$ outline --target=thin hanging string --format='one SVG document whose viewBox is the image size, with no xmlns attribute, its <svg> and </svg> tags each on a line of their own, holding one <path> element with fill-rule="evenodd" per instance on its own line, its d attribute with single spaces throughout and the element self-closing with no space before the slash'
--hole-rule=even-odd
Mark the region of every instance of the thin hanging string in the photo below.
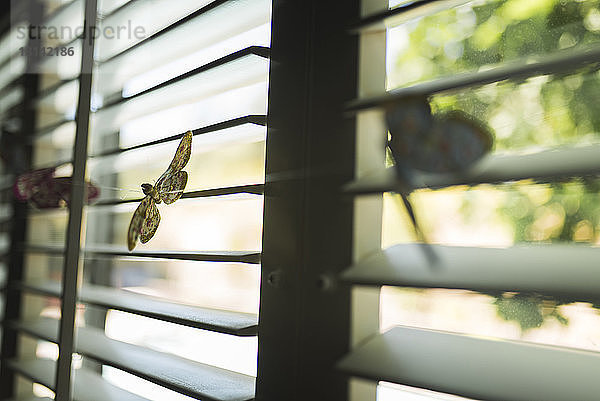
<svg viewBox="0 0 600 401">
<path fill-rule="evenodd" d="M 100 189 L 110 190 L 121 191 L 140 192 L 144 192 L 139 188 L 132 188 L 114 187 L 98 185 L 92 181 L 87 184 L 90 185 Z M 84 186 L 80 183 L 72 183 L 69 185 Z"/>
<path fill-rule="evenodd" d="M 103 186 L 95 184 L 92 185 L 101 190 L 111 190 L 125 192 L 118 198 L 124 200 L 129 192 L 139 194 L 139 193 L 143 194 L 141 187 L 137 188 L 127 188 L 117 187 Z M 169 194 L 182 193 L 184 190 L 177 190 L 173 191 L 161 191 L 160 194 Z M 72 185 L 83 186 L 79 183 L 73 184 L 72 182 L 71 186 Z"/>
<path fill-rule="evenodd" d="M 91 182 L 86 185 L 91 185 L 96 188 L 98 188 L 101 192 L 102 190 L 109 191 L 118 191 L 122 193 L 119 197 L 120 200 L 123 200 L 127 198 L 128 193 L 137 193 L 135 194 L 142 193 L 141 187 L 137 188 L 128 188 L 118 187 L 104 186 Z M 70 185 L 75 185 L 79 187 L 84 186 L 80 183 L 74 183 L 72 181 Z M 53 177 L 56 178 L 61 178 L 59 177 Z"/>
<path fill-rule="evenodd" d="M 91 182 L 87 185 L 92 185 L 97 188 L 103 190 L 112 190 L 117 191 L 128 192 L 143 193 L 141 186 L 137 188 L 130 188 L 116 187 L 104 186 L 96 184 L 96 183 Z M 159 193 L 165 194 L 176 193 L 183 192 L 180 190 L 176 190 L 174 191 L 162 191 Z M 82 186 L 82 184 L 78 183 L 72 183 L 69 185 L 73 185 Z"/>
<path fill-rule="evenodd" d="M 103 186 L 95 184 L 92 184 L 101 191 L 105 190 L 108 191 L 119 191 L 120 195 L 118 196 L 119 200 L 124 200 L 129 196 L 127 195 L 131 193 L 136 194 L 143 194 L 143 191 L 139 188 L 125 188 L 117 187 Z M 73 185 L 77 185 L 81 186 L 83 184 L 78 183 Z"/>
</svg>

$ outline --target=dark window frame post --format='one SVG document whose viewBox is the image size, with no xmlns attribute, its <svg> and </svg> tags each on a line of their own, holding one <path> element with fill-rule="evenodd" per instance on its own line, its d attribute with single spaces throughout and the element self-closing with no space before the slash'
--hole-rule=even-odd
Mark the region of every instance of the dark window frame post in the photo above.
<svg viewBox="0 0 600 401">
<path fill-rule="evenodd" d="M 348 33 L 348 27 L 359 18 L 359 2 L 355 0 L 341 4 L 316 0 L 307 1 L 273 1 L 271 60 L 266 169 L 257 393 L 256 400 L 348 400 L 347 378 L 335 371 L 334 364 L 349 350 L 350 314 L 350 291 L 347 285 L 337 282 L 336 275 L 351 263 L 353 234 L 353 199 L 343 194 L 340 188 L 355 176 L 355 118 L 343 113 L 343 105 L 357 95 L 358 38 Z"/>
<path fill-rule="evenodd" d="M 22 306 L 22 294 L 15 284 L 21 282 L 24 276 L 24 257 L 23 246 L 27 237 L 27 220 L 29 205 L 15 200 L 11 193 L 13 208 L 12 222 L 10 230 L 11 243 L 7 260 L 7 273 L 3 320 L 2 342 L 0 352 L 3 361 L 0 365 L 0 399 L 10 398 L 16 395 L 15 376 L 13 370 L 8 367 L 4 361 L 18 357 L 18 332 L 10 327 L 5 323 L 20 319 Z M 35 102 L 38 92 L 38 86 L 39 76 L 34 73 L 38 59 L 33 55 L 29 55 L 22 82 L 24 93 L 21 110 L 18 116 L 21 126 L 19 134 L 24 138 L 18 146 L 24 146 L 25 166 L 31 167 L 32 147 L 29 138 L 34 134 L 36 123 Z M 43 5 L 37 0 L 28 0 L 27 15 L 30 24 L 39 24 L 42 19 Z M 37 38 L 29 42 L 28 46 L 34 47 L 39 45 Z M 9 23 L 13 22 L 9 16 Z"/>
</svg>

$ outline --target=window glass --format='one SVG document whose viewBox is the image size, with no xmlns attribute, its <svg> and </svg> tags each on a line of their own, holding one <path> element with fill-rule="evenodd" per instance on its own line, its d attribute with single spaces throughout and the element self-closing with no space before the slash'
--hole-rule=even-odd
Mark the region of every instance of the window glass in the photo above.
<svg viewBox="0 0 600 401">
<path fill-rule="evenodd" d="M 530 60 L 561 50 L 583 48 L 598 44 L 600 37 L 600 13 L 598 0 L 543 0 L 537 1 L 515 0 L 487 1 L 472 1 L 460 6 L 412 20 L 388 30 L 388 87 L 394 88 L 462 72 L 473 72 L 503 63 L 526 58 Z"/>
<path fill-rule="evenodd" d="M 600 37 L 599 1 L 517 0 L 474 1 L 403 23 L 387 30 L 387 85 L 390 90 L 462 73 L 472 73 L 516 62 L 532 62 L 557 52 L 597 48 Z M 600 189 L 597 178 L 574 178 L 569 180 L 537 182 L 530 180 L 494 185 L 459 186 L 436 190 L 416 190 L 409 196 L 426 239 L 433 244 L 503 248 L 521 244 L 548 244 L 559 243 L 586 246 L 600 246 Z M 457 109 L 490 129 L 495 141 L 490 157 L 503 154 L 523 155 L 553 148 L 586 146 L 599 143 L 598 78 L 597 66 L 563 72 L 440 92 L 428 98 L 434 117 Z M 380 298 L 380 330 L 384 331 L 396 325 L 401 325 L 598 351 L 600 322 L 600 305 L 534 294 L 516 293 L 481 293 L 463 290 L 406 288 L 384 286 Z M 382 248 L 418 240 L 400 196 L 388 193 L 383 196 Z M 412 389 L 381 383 L 378 392 L 379 400 L 406 399 L 458 399 L 451 396 L 430 393 Z M 527 269 L 527 261 L 523 260 L 523 269 Z"/>
</svg>

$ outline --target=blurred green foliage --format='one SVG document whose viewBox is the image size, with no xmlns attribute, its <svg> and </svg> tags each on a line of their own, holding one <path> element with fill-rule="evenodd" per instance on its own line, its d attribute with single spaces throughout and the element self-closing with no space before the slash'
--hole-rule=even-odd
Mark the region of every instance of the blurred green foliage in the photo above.
<svg viewBox="0 0 600 401">
<path fill-rule="evenodd" d="M 496 297 L 494 304 L 497 309 L 497 314 L 502 318 L 508 321 L 514 321 L 518 323 L 523 333 L 530 329 L 541 327 L 546 320 L 551 319 L 555 319 L 560 323 L 564 325 L 568 325 L 568 319 L 559 312 L 558 308 L 562 303 L 555 300 L 545 299 L 539 296 L 520 294 L 513 295 L 511 294 L 505 294 Z"/>
<path fill-rule="evenodd" d="M 568 48 L 585 47 L 600 43 L 600 0 L 501 0 L 483 2 L 479 1 L 412 21 L 390 32 L 391 54 L 397 54 L 389 75 L 389 87 L 401 86 L 463 72 L 472 72 L 505 62 L 543 55 Z M 488 124 L 495 133 L 495 149 L 513 151 L 529 147 L 541 146 L 546 147 L 600 142 L 600 74 L 593 68 L 561 75 L 541 76 L 521 81 L 506 81 L 453 93 L 434 96 L 431 100 L 433 112 L 459 109 Z M 597 180 L 582 179 L 564 183 L 539 184 L 531 183 L 506 184 L 498 188 L 509 193 L 497 211 L 514 229 L 514 242 L 570 242 L 597 243 L 600 224 L 600 188 Z M 518 294 L 496 296 L 495 305 L 499 316 L 508 321 L 516 321 L 523 331 L 541 326 L 546 319 L 555 319 L 564 324 L 569 323 L 557 310 L 562 303 L 531 295 Z M 466 189 L 461 211 L 467 217 L 474 207 Z"/>
</svg>

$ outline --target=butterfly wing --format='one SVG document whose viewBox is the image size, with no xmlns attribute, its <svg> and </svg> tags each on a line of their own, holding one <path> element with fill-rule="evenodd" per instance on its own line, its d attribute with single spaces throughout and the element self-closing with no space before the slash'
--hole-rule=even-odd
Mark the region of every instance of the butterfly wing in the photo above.
<svg viewBox="0 0 600 401">
<path fill-rule="evenodd" d="M 140 232 L 140 239 L 141 243 L 147 243 L 154 235 L 157 229 L 160 222 L 160 215 L 157 207 L 155 202 L 151 202 L 147 209 L 146 216 L 143 222 Z"/>
<path fill-rule="evenodd" d="M 386 106 L 386 122 L 391 135 L 388 145 L 392 153 L 396 165 L 401 164 L 409 168 L 432 173 L 451 173 L 467 169 L 491 149 L 493 140 L 491 133 L 485 125 L 463 112 L 455 111 L 433 117 L 426 98 L 407 98 Z"/>
<path fill-rule="evenodd" d="M 492 135 L 487 127 L 480 122 L 462 112 L 454 111 L 447 114 L 441 118 L 438 124 L 441 128 L 442 134 L 445 138 L 446 145 L 441 152 L 448 168 L 453 171 L 460 171 L 468 168 L 490 151 L 493 143 Z"/>
<path fill-rule="evenodd" d="M 388 145 L 392 153 L 395 163 L 400 163 L 413 168 L 415 164 L 423 157 L 423 144 L 430 132 L 434 122 L 429 103 L 426 98 L 420 97 L 408 98 L 389 104 L 385 108 L 385 120 L 390 134 Z"/>
<path fill-rule="evenodd" d="M 192 141 L 193 135 L 191 131 L 187 131 L 182 138 L 178 147 L 175 153 L 174 157 L 166 171 L 160 176 L 156 183 L 155 188 L 160 191 L 161 185 L 164 180 L 168 177 L 182 170 L 187 164 L 190 158 Z"/>
<path fill-rule="evenodd" d="M 47 175 L 35 186 L 29 199 L 29 203 L 33 206 L 40 209 L 57 208 L 65 205 L 65 202 L 60 192 L 62 184 L 61 179 Z"/>
<path fill-rule="evenodd" d="M 13 188 L 15 196 L 18 200 L 25 201 L 30 200 L 33 195 L 39 190 L 40 186 L 48 186 L 53 177 L 56 168 L 47 168 L 45 169 L 41 169 L 22 174 L 17 177 Z"/>
<path fill-rule="evenodd" d="M 29 199 L 29 203 L 34 207 L 39 209 L 56 208 L 66 205 L 63 199 L 58 191 L 57 185 L 54 181 L 54 179 L 49 180 L 44 182 L 39 185 Z"/>
<path fill-rule="evenodd" d="M 146 218 L 148 210 L 153 206 L 156 207 L 154 201 L 150 195 L 148 195 L 142 200 L 133 215 L 129 226 L 127 239 L 129 252 L 135 248 L 137 241 L 141 234 Z"/>
<path fill-rule="evenodd" d="M 86 182 L 87 188 L 87 203 L 89 203 L 97 199 L 100 195 L 100 188 L 90 181 L 91 182 Z"/>
<path fill-rule="evenodd" d="M 191 153 L 191 147 L 193 136 L 192 132 L 188 131 L 182 138 L 172 161 L 170 165 L 162 176 L 158 180 L 155 186 L 160 199 L 167 204 L 171 204 L 180 198 L 187 183 L 188 176 L 186 172 L 181 171 L 188 163 Z"/>
<path fill-rule="evenodd" d="M 53 180 L 56 187 L 56 191 L 60 196 L 66 203 L 68 205 L 70 202 L 71 191 L 72 181 L 72 177 L 58 177 Z M 88 204 L 94 200 L 99 196 L 100 192 L 99 188 L 94 184 L 88 181 L 86 181 L 87 190 L 85 203 Z"/>
<path fill-rule="evenodd" d="M 187 183 L 188 177 L 188 173 L 184 171 L 180 171 L 167 177 L 161 182 L 161 186 L 158 190 L 160 199 L 166 204 L 170 204 L 174 202 L 180 198 Z"/>
</svg>

